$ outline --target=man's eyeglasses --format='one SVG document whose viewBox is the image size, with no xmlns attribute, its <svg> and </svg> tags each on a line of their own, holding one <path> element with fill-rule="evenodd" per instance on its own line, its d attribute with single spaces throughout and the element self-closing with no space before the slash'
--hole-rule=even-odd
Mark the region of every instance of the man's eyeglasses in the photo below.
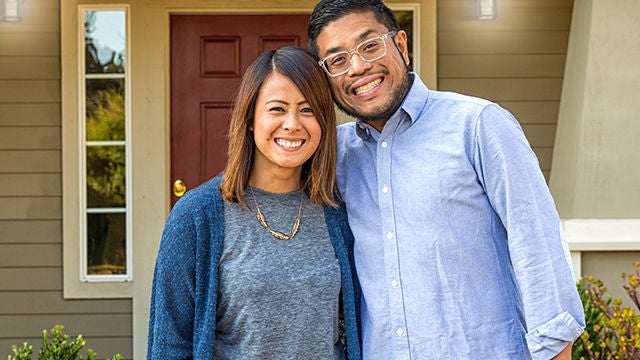
<svg viewBox="0 0 640 360">
<path fill-rule="evenodd" d="M 386 44 L 386 39 L 393 37 L 398 31 L 391 31 L 366 40 L 357 45 L 353 50 L 347 51 L 343 51 L 331 54 L 318 62 L 319 64 L 330 76 L 334 77 L 342 75 L 348 72 L 351 65 L 351 59 L 353 54 L 357 54 L 365 62 L 370 63 L 379 59 L 385 56 L 387 51 Z"/>
</svg>

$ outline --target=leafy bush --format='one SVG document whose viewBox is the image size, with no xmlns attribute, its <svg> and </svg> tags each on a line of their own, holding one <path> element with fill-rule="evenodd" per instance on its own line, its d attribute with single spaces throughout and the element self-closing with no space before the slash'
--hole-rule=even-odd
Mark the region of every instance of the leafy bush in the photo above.
<svg viewBox="0 0 640 360">
<path fill-rule="evenodd" d="M 585 310 L 586 324 L 586 330 L 576 342 L 573 351 L 573 360 L 579 360 L 640 359 L 640 318 L 635 311 L 640 310 L 640 262 L 634 263 L 635 273 L 621 275 L 623 282 L 623 286 L 635 306 L 635 310 L 628 306 L 623 306 L 621 298 L 612 299 L 610 295 L 606 295 L 607 289 L 601 281 L 591 276 L 586 276 L 578 286 Z"/>
<path fill-rule="evenodd" d="M 86 341 L 79 334 L 75 340 L 69 342 L 69 335 L 61 333 L 64 327 L 60 325 L 55 325 L 51 332 L 51 338 L 46 328 L 43 332 L 43 343 L 38 355 L 38 360 L 82 360 L 83 358 L 79 351 L 86 345 Z M 11 346 L 14 356 L 9 355 L 8 360 L 31 360 L 33 351 L 32 346 L 25 342 L 22 348 L 19 348 L 15 345 Z M 87 360 L 95 360 L 97 354 L 90 349 L 87 352 Z M 121 356 L 117 353 L 113 358 L 107 360 L 121 360 Z"/>
</svg>

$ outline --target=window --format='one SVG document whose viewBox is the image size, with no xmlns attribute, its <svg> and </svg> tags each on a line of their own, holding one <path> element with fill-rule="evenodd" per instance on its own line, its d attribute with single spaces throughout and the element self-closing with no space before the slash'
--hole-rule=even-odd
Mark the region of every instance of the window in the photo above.
<svg viewBox="0 0 640 360">
<path fill-rule="evenodd" d="M 132 280 L 131 231 L 131 185 L 129 92 L 127 8 L 83 8 L 79 9 L 80 42 L 78 51 L 79 83 L 79 114 L 79 169 L 78 173 L 80 213 L 79 240 L 80 280 L 84 282 L 119 282 Z"/>
</svg>

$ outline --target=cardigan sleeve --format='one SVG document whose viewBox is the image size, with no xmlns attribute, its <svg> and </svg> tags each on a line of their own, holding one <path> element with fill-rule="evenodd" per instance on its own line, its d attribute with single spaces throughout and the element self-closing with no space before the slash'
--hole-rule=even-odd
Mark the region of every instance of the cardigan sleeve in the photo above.
<svg viewBox="0 0 640 360">
<path fill-rule="evenodd" d="M 174 207 L 167 220 L 163 233 L 157 258 L 152 287 L 147 359 L 189 359 L 193 357 L 193 341 L 196 285 L 195 281 L 196 243 L 196 228 L 193 214 L 190 210 L 189 198 L 182 198 Z"/>
<path fill-rule="evenodd" d="M 361 348 L 359 318 L 359 303 L 361 294 L 353 260 L 353 236 L 349 227 L 344 203 L 341 203 L 339 208 L 332 208 L 325 205 L 325 218 L 333 246 L 341 267 L 341 277 L 342 287 L 341 292 L 347 344 L 347 359 L 352 360 L 361 359 Z"/>
<path fill-rule="evenodd" d="M 223 201 L 217 188 L 221 181 L 221 177 L 217 177 L 188 192 L 177 202 L 168 217 L 162 236 L 156 263 L 152 288 L 147 359 L 212 359 L 214 355 L 215 320 L 217 297 L 217 267 L 224 235 Z"/>
</svg>

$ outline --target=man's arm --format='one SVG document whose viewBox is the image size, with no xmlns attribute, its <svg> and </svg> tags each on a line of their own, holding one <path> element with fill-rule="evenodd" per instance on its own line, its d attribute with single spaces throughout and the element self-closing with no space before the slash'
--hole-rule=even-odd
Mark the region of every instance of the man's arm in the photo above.
<svg viewBox="0 0 640 360">
<path fill-rule="evenodd" d="M 552 359 L 553 360 L 571 360 L 572 356 L 572 343 L 569 343 L 565 348 L 564 350 L 563 350 Z"/>
<path fill-rule="evenodd" d="M 474 158 L 479 176 L 494 209 L 501 219 L 508 234 L 509 254 L 522 299 L 527 330 L 526 339 L 532 358 L 536 360 L 565 359 L 564 357 L 553 357 L 565 353 L 565 347 L 582 333 L 585 325 L 584 312 L 572 272 L 569 250 L 555 205 L 536 158 L 517 120 L 509 113 L 495 105 L 486 106 L 479 118 L 476 129 L 477 153 Z M 571 351 L 566 349 L 566 359 L 570 359 Z"/>
</svg>

